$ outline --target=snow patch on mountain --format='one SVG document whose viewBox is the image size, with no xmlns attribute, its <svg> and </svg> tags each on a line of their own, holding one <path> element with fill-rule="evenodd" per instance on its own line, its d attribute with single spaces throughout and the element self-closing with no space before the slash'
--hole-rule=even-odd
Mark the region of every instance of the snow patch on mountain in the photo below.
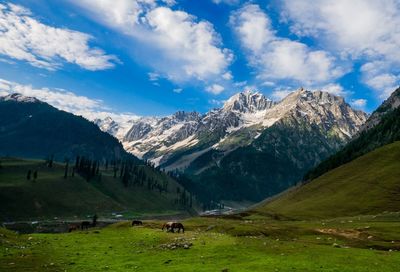
<svg viewBox="0 0 400 272">
<path fill-rule="evenodd" d="M 0 97 L 0 101 L 12 101 L 24 103 L 37 103 L 41 102 L 41 101 L 33 97 L 24 96 L 24 95 L 17 93 L 12 93 L 14 94 L 5 95 L 7 96 Z"/>
<path fill-rule="evenodd" d="M 301 88 L 280 101 L 276 103 L 257 92 L 246 91 L 237 94 L 228 99 L 221 108 L 211 110 L 204 115 L 194 112 L 186 112 L 180 111 L 172 115 L 164 117 L 145 117 L 137 119 L 123 125 L 109 118 L 97 123 L 102 130 L 110 133 L 122 141 L 126 150 L 141 158 L 150 159 L 157 165 L 163 163 L 177 151 L 195 148 L 190 154 L 184 156 L 169 167 L 187 165 L 181 160 L 184 158 L 193 160 L 211 149 L 236 148 L 235 145 L 248 144 L 261 135 L 262 131 L 278 122 L 289 118 L 298 122 L 305 122 L 316 125 L 331 135 L 347 140 L 357 132 L 366 119 L 366 114 L 361 111 L 354 110 L 345 102 L 343 98 L 321 91 L 310 92 Z M 240 137 L 251 137 L 244 140 Z"/>
</svg>

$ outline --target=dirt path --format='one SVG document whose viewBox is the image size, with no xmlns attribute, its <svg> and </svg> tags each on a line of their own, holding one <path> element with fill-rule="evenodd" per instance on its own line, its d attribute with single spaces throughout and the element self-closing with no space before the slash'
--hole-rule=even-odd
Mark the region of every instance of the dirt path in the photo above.
<svg viewBox="0 0 400 272">
<path fill-rule="evenodd" d="M 343 237 L 349 239 L 360 239 L 361 237 L 362 232 L 354 229 L 341 229 L 327 228 L 325 229 L 315 229 L 317 232 L 325 234 L 331 234 L 331 235 Z"/>
</svg>

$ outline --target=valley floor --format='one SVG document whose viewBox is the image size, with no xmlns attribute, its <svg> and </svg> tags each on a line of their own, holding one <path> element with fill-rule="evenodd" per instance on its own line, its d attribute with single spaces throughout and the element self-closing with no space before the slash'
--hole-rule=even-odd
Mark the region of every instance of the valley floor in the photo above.
<svg viewBox="0 0 400 272">
<path fill-rule="evenodd" d="M 280 221 L 253 213 L 221 218 L 211 217 L 194 218 L 183 221 L 186 228 L 185 233 L 166 233 L 161 230 L 162 221 L 145 221 L 142 227 L 131 227 L 129 222 L 122 222 L 100 229 L 57 234 L 27 234 L 21 235 L 0 228 L 0 271 L 336 271 L 340 272 L 351 271 L 398 271 L 400 264 L 400 213 L 386 213 L 378 215 L 315 221 Z"/>
</svg>

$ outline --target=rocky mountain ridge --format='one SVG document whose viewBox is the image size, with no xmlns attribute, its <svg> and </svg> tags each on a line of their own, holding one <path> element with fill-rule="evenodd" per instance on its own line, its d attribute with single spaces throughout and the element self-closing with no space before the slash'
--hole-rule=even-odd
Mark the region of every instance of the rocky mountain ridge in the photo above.
<svg viewBox="0 0 400 272">
<path fill-rule="evenodd" d="M 321 91 L 312 92 L 303 89 L 299 89 L 288 96 L 278 103 L 274 102 L 258 92 L 244 91 L 233 96 L 224 103 L 223 107 L 212 110 L 203 115 L 196 112 L 178 112 L 173 115 L 159 118 L 155 117 L 144 117 L 132 122 L 132 126 L 129 130 L 125 130 L 126 134 L 121 134 L 117 123 L 110 118 L 95 121 L 101 129 L 117 137 L 123 144 L 126 150 L 141 158 L 153 160 L 157 164 L 165 164 L 174 152 L 195 148 L 196 150 L 214 148 L 224 149 L 227 143 L 234 141 L 239 146 L 248 144 L 264 130 L 283 118 L 290 116 L 295 119 L 300 119 L 319 126 L 324 130 L 336 135 L 346 141 L 355 134 L 366 119 L 366 114 L 360 111 L 354 110 L 340 97 Z M 247 130 L 250 138 L 238 142 L 236 138 Z"/>
</svg>

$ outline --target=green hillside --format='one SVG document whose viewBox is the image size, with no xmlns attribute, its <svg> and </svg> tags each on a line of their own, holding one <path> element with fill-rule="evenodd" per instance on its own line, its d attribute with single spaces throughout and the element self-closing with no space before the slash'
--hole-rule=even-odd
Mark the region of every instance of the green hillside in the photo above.
<svg viewBox="0 0 400 272">
<path fill-rule="evenodd" d="M 56 217 L 81 217 L 95 213 L 110 217 L 112 212 L 123 213 L 129 216 L 148 214 L 168 214 L 187 213 L 184 207 L 175 203 L 178 198 L 177 188 L 183 189 L 173 179 L 144 165 L 137 167 L 142 168 L 145 176 L 155 182 L 162 183 L 168 183 L 168 192 L 160 192 L 156 189 L 149 189 L 145 183 L 141 186 L 135 185 L 124 186 L 119 177 L 113 178 L 113 171 L 101 169 L 101 178 L 94 178 L 88 182 L 77 174 L 72 177 L 70 171 L 68 177 L 64 179 L 64 165 L 55 163 L 51 169 L 42 161 L 11 159 L 0 159 L 0 221 L 6 221 L 44 219 Z M 38 171 L 38 177 L 34 182 L 33 178 L 27 181 L 27 174 L 29 170 Z"/>
<path fill-rule="evenodd" d="M 280 196 L 275 199 L 259 205 L 255 210 L 262 213 L 273 213 L 282 215 L 293 218 L 323 218 L 349 216 L 365 214 L 374 214 L 386 211 L 400 211 L 400 141 L 384 146 L 326 173 L 314 180 L 300 187 L 295 188 Z"/>
<path fill-rule="evenodd" d="M 125 152 L 120 142 L 112 136 L 100 130 L 98 126 L 84 118 L 55 108 L 46 103 L 35 100 L 32 102 L 21 102 L 10 100 L 5 101 L 0 99 L 0 156 L 11 156 L 27 158 L 45 158 L 52 155 L 58 160 L 62 161 L 66 158 L 74 159 L 78 155 L 97 159 L 106 158 L 110 159 L 119 158 L 127 156 L 134 157 Z"/>
</svg>

